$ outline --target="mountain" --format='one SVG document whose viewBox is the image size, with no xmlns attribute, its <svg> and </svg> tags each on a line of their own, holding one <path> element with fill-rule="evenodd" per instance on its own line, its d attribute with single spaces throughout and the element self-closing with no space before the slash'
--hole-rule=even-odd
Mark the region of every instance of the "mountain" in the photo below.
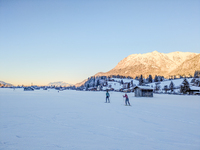
<svg viewBox="0 0 200 150">
<path fill-rule="evenodd" d="M 82 82 L 75 84 L 75 87 L 79 87 L 83 85 L 85 84 L 83 83 L 85 83 L 89 80 L 87 79 L 83 80 Z"/>
<path fill-rule="evenodd" d="M 59 82 L 51 82 L 47 85 L 50 86 L 60 86 L 65 87 L 74 86 L 72 84 L 66 83 L 62 81 L 57 81 Z"/>
<path fill-rule="evenodd" d="M 0 81 L 0 85 L 9 86 L 9 87 L 14 85 L 12 85 L 12 84 L 4 82 L 5 81 Z"/>
<path fill-rule="evenodd" d="M 198 55 L 192 58 L 185 61 L 179 66 L 171 72 L 170 73 L 171 75 L 176 74 L 185 75 L 190 75 L 188 74 L 193 75 L 194 75 L 194 71 L 196 70 L 200 70 L 200 54 L 198 54 Z"/>
<path fill-rule="evenodd" d="M 151 74 L 153 76 L 158 75 L 162 76 L 167 77 L 170 75 L 178 75 L 179 66 L 183 65 L 183 63 L 188 61 L 192 59 L 199 54 L 195 53 L 187 52 L 174 52 L 166 54 L 164 53 L 160 53 L 156 51 L 152 51 L 154 52 L 143 54 L 134 54 L 130 55 L 119 62 L 116 67 L 109 71 L 105 73 L 100 72 L 95 75 L 96 76 L 102 76 L 117 75 L 130 76 L 134 78 L 141 75 L 141 74 L 145 77 L 146 77 Z M 190 70 L 190 74 L 194 74 L 196 68 L 191 63 Z M 199 57 L 198 56 L 195 60 L 199 61 Z M 185 70 L 187 70 L 186 64 L 185 66 L 184 64 Z M 182 73 L 186 74 L 183 72 L 182 72 Z"/>
</svg>

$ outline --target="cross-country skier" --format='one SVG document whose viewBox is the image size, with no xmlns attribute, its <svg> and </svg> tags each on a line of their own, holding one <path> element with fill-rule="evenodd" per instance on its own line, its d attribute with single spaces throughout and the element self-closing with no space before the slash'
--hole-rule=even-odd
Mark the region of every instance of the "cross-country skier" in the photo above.
<svg viewBox="0 0 200 150">
<path fill-rule="evenodd" d="M 106 104 L 108 100 L 108 103 L 110 103 L 109 96 L 110 98 L 110 95 L 108 91 L 107 89 L 106 96 Z"/>
<path fill-rule="evenodd" d="M 129 99 L 127 94 L 124 95 L 126 96 L 122 96 L 126 98 L 125 100 L 125 104 L 127 107 L 127 103 L 128 103 L 130 107 L 130 104 Z"/>
</svg>

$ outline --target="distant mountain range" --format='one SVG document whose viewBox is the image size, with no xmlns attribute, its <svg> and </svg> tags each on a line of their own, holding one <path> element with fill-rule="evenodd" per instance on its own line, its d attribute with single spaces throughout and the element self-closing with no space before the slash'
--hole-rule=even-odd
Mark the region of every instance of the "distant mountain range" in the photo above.
<svg viewBox="0 0 200 150">
<path fill-rule="evenodd" d="M 172 75 L 194 75 L 195 70 L 200 70 L 200 54 L 198 53 L 184 52 L 174 52 L 166 54 L 164 53 L 160 53 L 156 51 L 152 51 L 154 52 L 143 54 L 134 54 L 130 55 L 119 62 L 116 67 L 107 72 L 103 73 L 103 72 L 98 73 L 94 76 L 102 76 L 117 75 L 130 76 L 134 78 L 137 76 L 144 75 L 142 76 L 146 77 L 150 75 L 154 76 L 157 75 L 163 76 L 166 78 Z"/>
<path fill-rule="evenodd" d="M 0 85 L 9 86 L 14 86 L 12 84 L 4 82 L 5 81 L 0 81 Z"/>
<path fill-rule="evenodd" d="M 72 84 L 66 83 L 62 81 L 58 81 L 60 82 L 51 82 L 47 85 L 50 86 L 58 86 L 56 87 L 60 86 L 65 87 L 74 86 Z"/>
</svg>

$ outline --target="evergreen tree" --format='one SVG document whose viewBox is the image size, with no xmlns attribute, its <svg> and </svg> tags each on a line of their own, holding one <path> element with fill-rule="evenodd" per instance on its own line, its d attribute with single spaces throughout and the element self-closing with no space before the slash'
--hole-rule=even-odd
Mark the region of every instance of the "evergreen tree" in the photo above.
<svg viewBox="0 0 200 150">
<path fill-rule="evenodd" d="M 195 71 L 194 76 L 194 78 L 199 78 L 200 76 L 200 71 Z"/>
<path fill-rule="evenodd" d="M 121 84 L 123 85 L 123 80 L 121 80 Z"/>
<path fill-rule="evenodd" d="M 132 79 L 132 77 L 130 76 L 126 77 L 129 79 Z"/>
<path fill-rule="evenodd" d="M 130 88 L 130 83 L 128 83 L 127 88 Z"/>
<path fill-rule="evenodd" d="M 190 87 L 189 89 L 189 84 L 186 78 L 185 78 L 183 82 L 182 81 L 181 90 L 180 88 L 181 93 L 186 94 L 187 94 L 188 91 L 189 93 Z"/>
<path fill-rule="evenodd" d="M 200 81 L 198 79 L 195 81 L 195 85 L 198 87 L 200 87 Z"/>
<path fill-rule="evenodd" d="M 89 86 L 89 84 L 86 85 L 86 90 L 88 90 Z"/>
<path fill-rule="evenodd" d="M 151 83 L 152 83 L 152 77 L 153 76 L 149 75 L 148 82 Z"/>
<path fill-rule="evenodd" d="M 143 76 L 141 74 L 141 77 L 139 79 L 139 85 L 142 85 L 144 81 L 143 80 Z"/>
<path fill-rule="evenodd" d="M 155 75 L 154 82 L 158 82 L 158 77 L 159 76 Z"/>
<path fill-rule="evenodd" d="M 183 93 L 184 89 L 183 90 L 183 85 L 181 85 L 180 88 L 180 93 Z"/>
<path fill-rule="evenodd" d="M 161 76 L 160 81 L 164 81 L 164 76 Z"/>
<path fill-rule="evenodd" d="M 97 81 L 96 86 L 98 87 L 100 85 L 99 80 L 98 78 Z"/>
<path fill-rule="evenodd" d="M 136 75 L 135 80 L 138 80 L 140 78 L 137 76 Z"/>
<path fill-rule="evenodd" d="M 171 80 L 171 82 L 169 86 L 170 91 L 171 90 L 172 93 L 174 89 L 174 84 Z"/>
<path fill-rule="evenodd" d="M 95 85 L 95 75 L 93 78 L 93 88 Z"/>
</svg>

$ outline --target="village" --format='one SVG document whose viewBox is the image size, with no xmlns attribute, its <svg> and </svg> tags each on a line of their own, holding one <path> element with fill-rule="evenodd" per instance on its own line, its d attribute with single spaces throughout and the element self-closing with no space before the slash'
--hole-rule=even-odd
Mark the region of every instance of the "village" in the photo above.
<svg viewBox="0 0 200 150">
<path fill-rule="evenodd" d="M 80 87 L 77 88 L 77 90 L 84 91 L 107 91 L 125 92 L 129 93 L 131 92 L 135 92 L 136 96 L 143 96 L 152 97 L 153 93 L 164 94 L 177 94 L 184 95 L 182 94 L 195 95 L 200 95 L 200 79 L 199 77 L 193 78 L 192 77 L 188 78 L 166 79 L 162 78 L 162 81 L 158 80 L 160 81 L 154 82 L 154 80 L 150 83 L 145 79 L 144 78 L 141 84 L 141 79 L 121 78 L 116 78 L 96 77 L 92 77 L 88 79 L 88 80 L 85 84 Z"/>
<path fill-rule="evenodd" d="M 120 76 L 96 76 L 98 77 L 93 76 L 89 78 L 88 79 L 84 84 L 78 87 L 74 86 L 57 86 L 53 85 L 49 86 L 39 86 L 35 85 L 27 86 L 16 86 L 0 85 L 1 88 L 11 88 L 15 90 L 17 88 L 24 88 L 24 91 L 45 90 L 54 89 L 58 91 L 68 90 L 87 91 L 107 91 L 124 92 L 128 93 L 135 92 L 135 96 L 138 97 L 153 97 L 153 93 L 162 94 L 186 95 L 200 95 L 200 74 L 197 70 L 192 78 L 192 76 L 188 77 L 181 77 L 177 78 L 177 77 L 166 79 L 165 78 L 161 76 L 157 76 L 156 75 L 154 79 L 152 79 L 151 75 L 147 78 L 146 79 L 141 76 L 134 79 L 130 77 Z"/>
</svg>

